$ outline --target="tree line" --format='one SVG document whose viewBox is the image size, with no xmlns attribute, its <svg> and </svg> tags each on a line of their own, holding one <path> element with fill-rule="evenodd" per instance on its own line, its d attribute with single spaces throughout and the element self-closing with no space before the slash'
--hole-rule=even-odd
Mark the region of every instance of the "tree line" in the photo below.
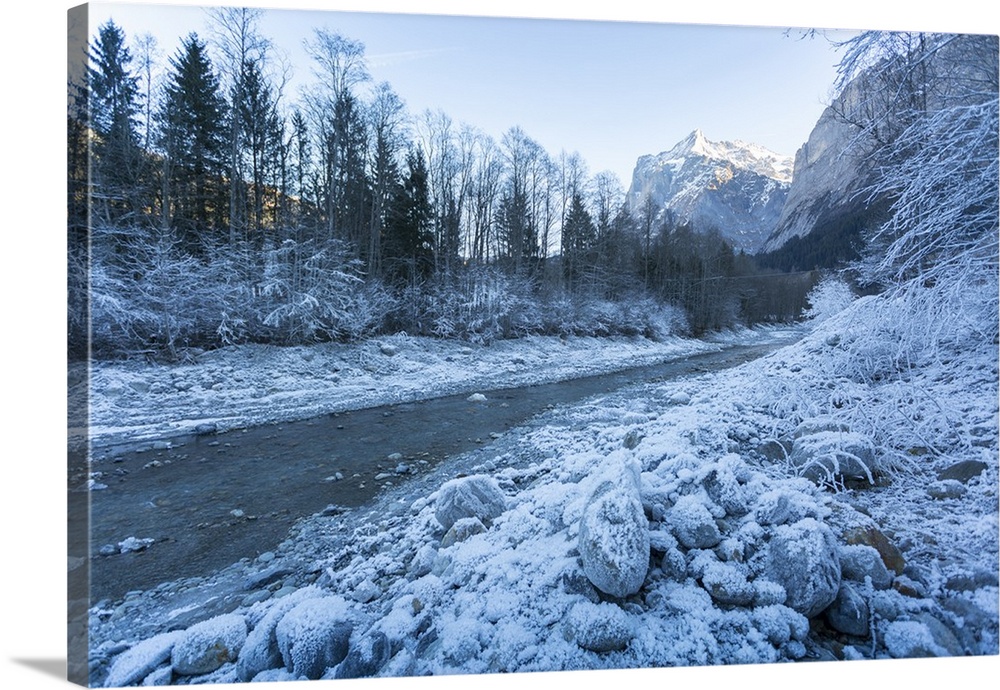
<svg viewBox="0 0 1000 690">
<path fill-rule="evenodd" d="M 627 211 L 622 183 L 610 172 L 591 174 L 579 153 L 551 155 L 519 127 L 511 127 L 498 140 L 437 110 L 411 115 L 389 83 L 372 83 L 362 43 L 320 27 L 305 42 L 314 80 L 298 99 L 288 97 L 289 70 L 261 29 L 262 10 L 223 7 L 212 11 L 209 40 L 191 32 L 165 61 L 151 35 L 130 40 L 112 20 L 99 27 L 88 48 L 86 78 L 70 87 L 74 95 L 68 121 L 70 343 L 76 355 L 117 356 L 142 353 L 176 359 L 187 350 L 245 342 L 297 343 L 353 339 L 397 331 L 484 341 L 533 333 L 665 335 L 796 317 L 816 276 L 811 273 L 788 275 L 758 268 L 752 257 L 735 253 L 716 231 L 678 223 L 649 205 L 637 215 Z"/>
</svg>

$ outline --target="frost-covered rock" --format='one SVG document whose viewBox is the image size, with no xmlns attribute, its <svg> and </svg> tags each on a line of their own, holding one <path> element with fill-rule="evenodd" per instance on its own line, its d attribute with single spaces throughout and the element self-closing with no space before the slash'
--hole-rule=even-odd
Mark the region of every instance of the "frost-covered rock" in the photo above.
<svg viewBox="0 0 1000 690">
<path fill-rule="evenodd" d="M 987 468 L 986 463 L 975 460 L 966 460 L 954 464 L 939 472 L 937 479 L 942 481 L 947 480 L 956 480 L 965 483 L 982 474 Z"/>
<path fill-rule="evenodd" d="M 715 547 L 721 540 L 721 535 L 715 520 L 702 499 L 696 495 L 686 495 L 679 498 L 667 515 L 667 520 L 679 542 L 685 547 L 691 549 L 707 549 Z"/>
<path fill-rule="evenodd" d="M 382 590 L 370 578 L 366 578 L 355 587 L 350 594 L 350 598 L 360 603 L 368 603 L 378 598 L 382 594 Z"/>
<path fill-rule="evenodd" d="M 479 518 L 475 517 L 468 517 L 457 520 L 448 530 L 442 539 L 441 544 L 441 548 L 446 548 L 456 543 L 464 541 L 475 535 L 488 531 Z"/>
<path fill-rule="evenodd" d="M 810 618 L 820 613 L 834 601 L 840 588 L 841 574 L 837 543 L 830 529 L 824 524 L 813 518 L 807 518 L 789 525 L 779 525 L 774 528 L 766 553 L 762 574 L 768 579 L 782 586 L 788 595 L 784 604 Z"/>
<path fill-rule="evenodd" d="M 226 663 L 235 661 L 247 637 L 247 627 L 244 618 L 237 614 L 226 614 L 198 623 L 187 629 L 174 645 L 171 655 L 171 663 L 175 672 L 184 675 L 197 675 L 209 673 L 219 668 Z"/>
<path fill-rule="evenodd" d="M 767 639 L 773 646 L 781 646 L 792 640 L 800 641 L 806 639 L 809 631 L 809 621 L 799 613 L 783 605 L 777 604 L 756 606 L 752 611 L 752 620 L 755 626 Z"/>
<path fill-rule="evenodd" d="M 837 481 L 867 482 L 872 484 L 878 472 L 876 461 L 874 444 L 868 437 L 854 432 L 832 431 L 821 431 L 814 433 L 800 436 L 794 442 L 789 462 L 801 475 L 817 483 Z"/>
<path fill-rule="evenodd" d="M 284 663 L 277 642 L 275 631 L 278 622 L 293 608 L 307 598 L 316 596 L 315 590 L 303 589 L 293 594 L 275 601 L 250 632 L 240 652 L 237 663 L 237 676 L 244 682 L 250 681 L 263 671 L 279 667 Z"/>
<path fill-rule="evenodd" d="M 944 657 L 953 655 L 951 651 L 936 638 L 930 626 L 925 621 L 917 620 L 897 620 L 889 623 L 885 630 L 883 641 L 890 655 L 896 658 Z"/>
<path fill-rule="evenodd" d="M 931 483 L 927 488 L 927 493 L 932 499 L 941 500 L 958 499 L 965 495 L 966 491 L 965 485 L 960 481 L 956 479 L 946 479 Z"/>
<path fill-rule="evenodd" d="M 625 597 L 639 591 L 648 570 L 650 553 L 649 526 L 644 513 L 639 488 L 638 468 L 632 464 L 623 470 L 620 476 L 600 482 L 589 498 L 580 521 L 578 545 L 585 574 L 595 587 L 612 596 Z"/>
<path fill-rule="evenodd" d="M 870 610 L 867 602 L 864 597 L 854 585 L 848 582 L 843 582 L 834 602 L 828 607 L 824 613 L 827 622 L 833 629 L 846 634 L 865 638 L 869 633 L 869 624 Z"/>
<path fill-rule="evenodd" d="M 738 458 L 732 459 L 727 457 L 724 461 L 717 464 L 705 477 L 702 483 L 710 499 L 717 505 L 723 508 L 728 515 L 737 517 L 745 515 L 749 510 L 747 492 L 741 482 L 739 475 L 741 470 L 745 469 Z"/>
<path fill-rule="evenodd" d="M 619 607 L 607 602 L 597 603 L 582 601 L 574 605 L 567 614 L 564 625 L 564 633 L 567 639 L 573 641 L 583 649 L 600 653 L 624 650 L 635 635 L 635 624 L 630 616 Z"/>
<path fill-rule="evenodd" d="M 435 517 L 446 530 L 451 528 L 458 520 L 465 518 L 477 518 L 487 526 L 506 509 L 506 500 L 497 482 L 491 477 L 484 475 L 475 475 L 449 481 L 442 485 L 438 492 L 435 508 Z"/>
<path fill-rule="evenodd" d="M 476 393 L 469 396 L 468 395 L 467 402 L 482 403 L 487 401 L 486 396 L 480 393 Z"/>
<path fill-rule="evenodd" d="M 672 405 L 687 405 L 691 403 L 691 398 L 689 394 L 683 391 L 678 391 L 670 396 L 668 403 Z"/>
<path fill-rule="evenodd" d="M 373 676 L 384 666 L 388 663 L 392 655 L 391 643 L 387 636 L 381 631 L 374 631 L 364 636 L 357 644 L 352 646 L 334 674 L 335 679 L 345 679 L 369 677 Z"/>
<path fill-rule="evenodd" d="M 112 663 L 107 677 L 105 681 L 105 687 L 119 687 L 137 684 L 164 663 L 170 660 L 172 649 L 184 631 L 172 631 L 161 634 L 140 642 L 118 655 Z"/>
<path fill-rule="evenodd" d="M 906 561 L 897 547 L 883 532 L 876 527 L 868 527 L 858 526 L 846 530 L 842 536 L 843 541 L 850 546 L 860 544 L 870 546 L 877 551 L 886 567 L 897 575 L 901 575 L 906 567 Z"/>
<path fill-rule="evenodd" d="M 118 543 L 118 549 L 121 554 L 142 551 L 146 549 L 156 541 L 151 538 L 138 538 L 131 536 Z"/>
<path fill-rule="evenodd" d="M 724 605 L 735 606 L 749 606 L 755 599 L 755 587 L 748 581 L 744 569 L 733 563 L 714 562 L 706 567 L 702 577 L 702 584 L 716 602 Z"/>
<path fill-rule="evenodd" d="M 347 655 L 353 626 L 349 618 L 349 607 L 346 601 L 339 597 L 322 597 L 301 602 L 285 614 L 275 627 L 275 638 L 285 667 L 295 676 L 315 680 L 320 678 L 327 669 L 341 662 Z"/>
<path fill-rule="evenodd" d="M 173 669 L 168 665 L 156 669 L 142 680 L 141 686 L 146 687 L 151 687 L 166 686 L 170 685 L 173 678 Z"/>
<path fill-rule="evenodd" d="M 891 586 L 893 577 L 876 549 L 870 546 L 858 544 L 860 545 L 841 545 L 839 550 L 842 578 L 862 583 L 870 576 L 872 585 L 876 590 L 885 590 Z"/>
</svg>

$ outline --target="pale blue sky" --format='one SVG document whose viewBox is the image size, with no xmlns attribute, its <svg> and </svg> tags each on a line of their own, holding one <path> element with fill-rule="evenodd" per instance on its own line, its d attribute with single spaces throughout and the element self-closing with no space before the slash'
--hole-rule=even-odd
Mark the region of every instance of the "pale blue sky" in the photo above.
<svg viewBox="0 0 1000 690">
<path fill-rule="evenodd" d="M 592 171 L 612 170 L 627 187 L 637 156 L 666 150 L 697 127 L 711 140 L 745 139 L 791 156 L 805 140 L 829 98 L 837 55 L 823 39 L 803 40 L 784 36 L 782 28 L 741 27 L 680 24 L 355 13 L 269 9 L 262 20 L 262 32 L 287 54 L 295 74 L 289 97 L 313 81 L 311 65 L 300 45 L 315 27 L 324 27 L 365 43 L 374 81 L 389 81 L 415 115 L 426 109 L 441 109 L 458 122 L 470 123 L 497 137 L 517 124 L 552 153 L 579 151 Z M 195 30 L 204 38 L 210 34 L 207 15 L 200 7 L 176 5 L 92 3 L 91 33 L 110 16 L 133 38 L 146 31 L 155 34 L 165 54 L 174 54 L 182 37 Z"/>
</svg>

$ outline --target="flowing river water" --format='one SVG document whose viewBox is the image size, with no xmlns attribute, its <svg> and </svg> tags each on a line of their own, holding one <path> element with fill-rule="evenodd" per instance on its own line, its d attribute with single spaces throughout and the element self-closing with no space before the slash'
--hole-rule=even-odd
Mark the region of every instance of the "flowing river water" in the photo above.
<svg viewBox="0 0 1000 690">
<path fill-rule="evenodd" d="M 296 521 L 335 505 L 350 508 L 365 504 L 387 486 L 409 482 L 454 457 L 476 449 L 489 450 L 489 445 L 509 430 L 526 424 L 541 412 L 637 384 L 650 383 L 729 368 L 764 355 L 787 342 L 740 346 L 608 374 L 520 388 L 485 391 L 486 401 L 472 402 L 467 394 L 354 411 L 212 435 L 173 438 L 167 443 L 119 450 L 112 458 L 95 463 L 106 490 L 70 492 L 69 511 L 70 540 L 86 544 L 89 521 L 90 600 L 117 599 L 131 591 L 144 590 L 173 579 L 204 575 L 235 562 L 276 548 Z M 100 554 L 129 537 L 156 540 L 147 550 L 129 553 Z M 70 458 L 70 468 L 78 471 L 86 464 L 82 456 Z"/>
</svg>

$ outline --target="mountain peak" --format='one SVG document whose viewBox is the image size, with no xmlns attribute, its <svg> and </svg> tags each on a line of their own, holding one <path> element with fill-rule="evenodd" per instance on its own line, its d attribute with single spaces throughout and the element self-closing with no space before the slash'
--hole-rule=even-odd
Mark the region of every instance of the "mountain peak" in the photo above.
<svg viewBox="0 0 1000 690">
<path fill-rule="evenodd" d="M 726 142 L 712 142 L 698 127 L 668 151 L 655 155 L 642 156 L 638 159 L 628 197 L 630 206 L 635 210 L 650 201 L 662 211 L 669 209 L 675 221 L 693 221 L 700 228 L 716 227 L 735 248 L 754 253 L 775 227 L 791 178 L 793 162 L 791 157 L 779 155 L 761 146 L 740 141 Z"/>
<path fill-rule="evenodd" d="M 707 139 L 699 127 L 669 150 L 656 157 L 662 160 L 675 160 L 698 157 L 731 163 L 734 167 L 752 171 L 783 183 L 790 183 L 793 165 L 793 159 L 789 156 L 780 155 L 760 145 L 748 143 L 739 140 L 715 142 Z"/>
</svg>

